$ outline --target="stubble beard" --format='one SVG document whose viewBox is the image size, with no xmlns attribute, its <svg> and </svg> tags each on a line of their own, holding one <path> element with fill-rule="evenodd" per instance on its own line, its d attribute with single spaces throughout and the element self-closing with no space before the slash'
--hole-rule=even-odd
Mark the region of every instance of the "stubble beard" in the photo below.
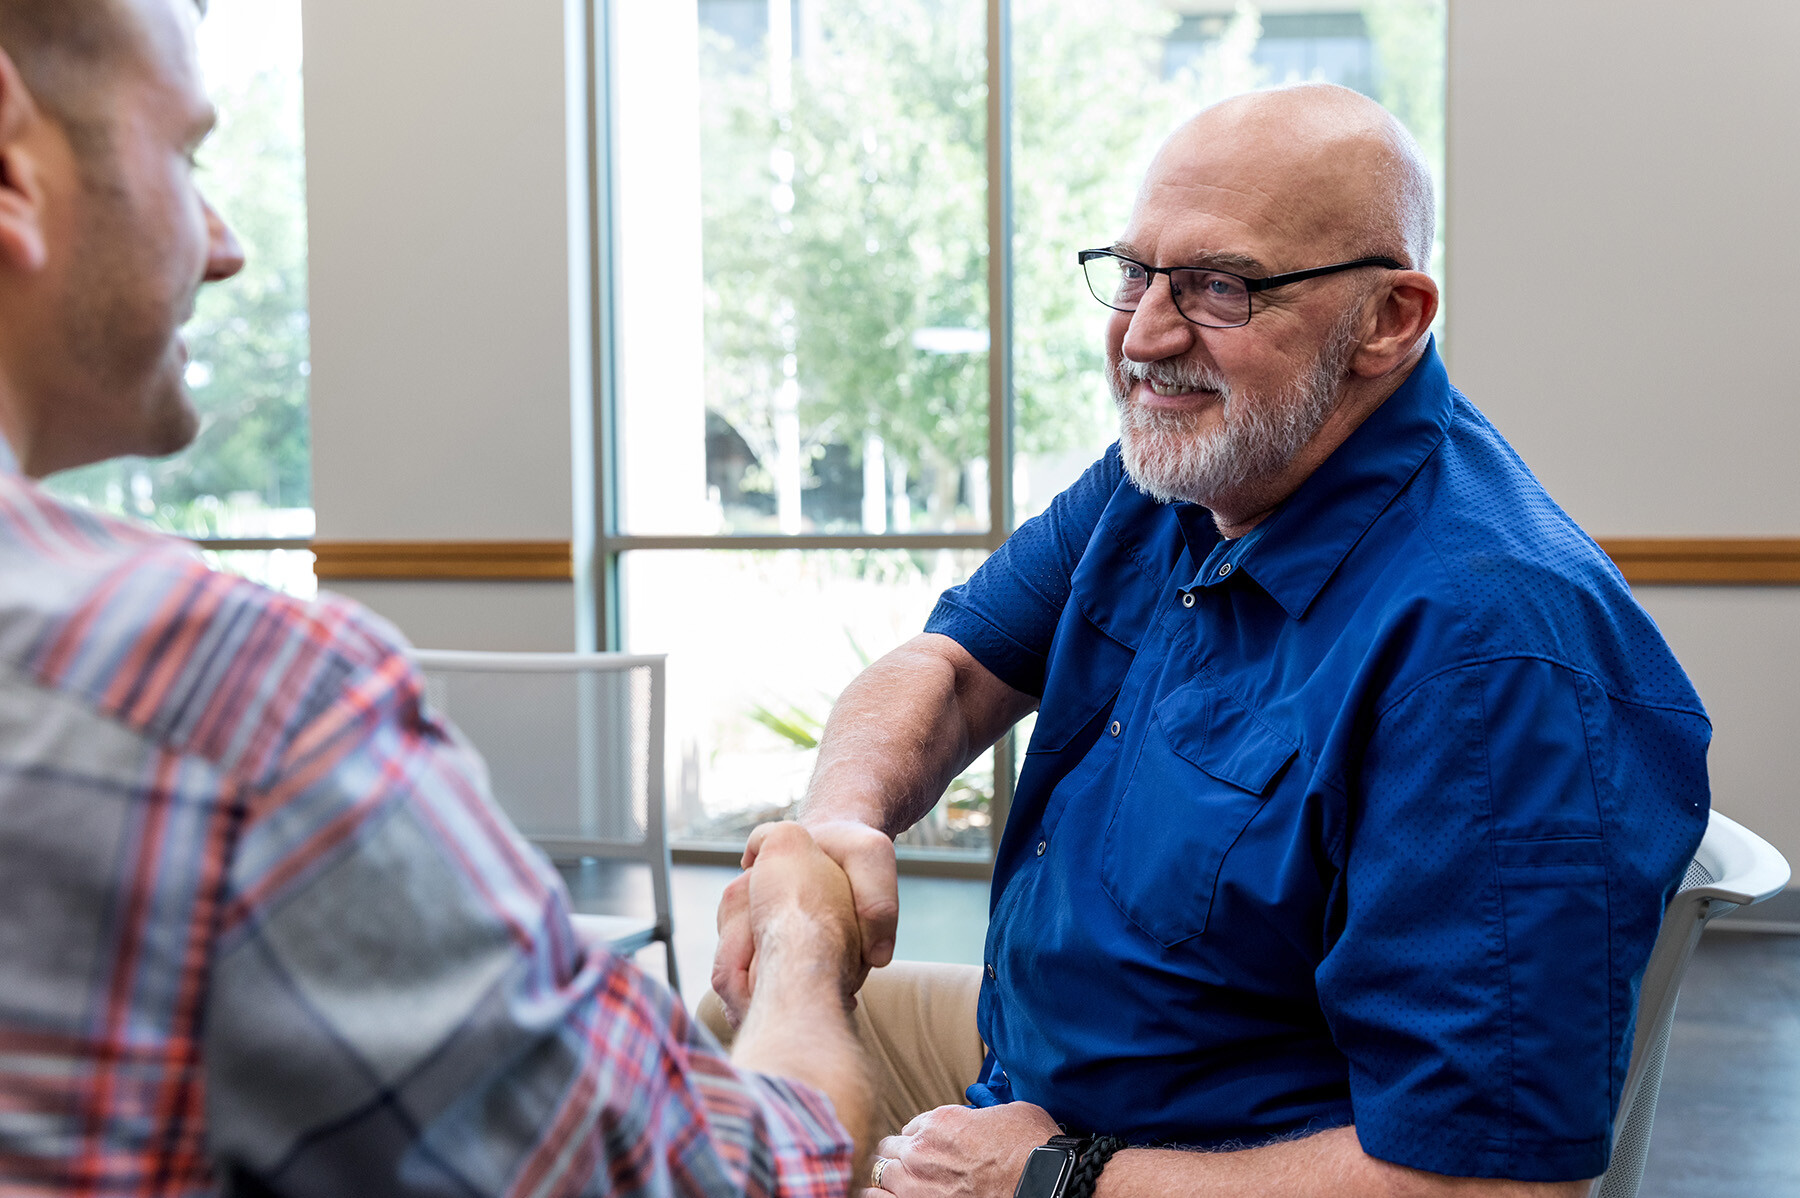
<svg viewBox="0 0 1800 1198">
<path fill-rule="evenodd" d="M 148 258 L 134 215 L 129 187 L 108 157 L 112 147 L 103 141 L 82 165 L 87 202 L 79 234 L 62 321 L 72 362 L 70 407 L 80 411 L 84 457 L 93 460 L 125 454 L 162 457 L 186 448 L 197 436 L 201 424 L 185 383 L 185 366 L 177 338 L 184 309 L 191 311 L 191 300 L 162 294 L 155 261 Z"/>
<path fill-rule="evenodd" d="M 1216 501 L 1276 478 L 1317 435 L 1338 406 L 1341 385 L 1358 344 L 1355 333 L 1361 314 L 1359 305 L 1351 308 L 1333 329 L 1311 365 L 1282 390 L 1267 395 L 1234 388 L 1220 373 L 1202 364 L 1173 362 L 1139 363 L 1122 358 L 1109 364 L 1108 379 L 1120 416 L 1123 465 L 1134 486 L 1159 503 L 1191 502 L 1212 508 Z M 1166 390 L 1211 390 L 1220 396 L 1223 427 L 1209 433 L 1199 429 L 1207 413 L 1155 410 L 1130 400 L 1132 384 L 1141 381 L 1154 383 Z"/>
</svg>

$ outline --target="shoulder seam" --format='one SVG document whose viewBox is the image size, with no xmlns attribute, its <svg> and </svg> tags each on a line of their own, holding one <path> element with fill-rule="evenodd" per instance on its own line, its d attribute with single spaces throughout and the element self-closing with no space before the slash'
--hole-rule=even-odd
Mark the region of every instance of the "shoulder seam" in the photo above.
<svg viewBox="0 0 1800 1198">
<path fill-rule="evenodd" d="M 1505 661 L 1538 661 L 1588 679 L 1612 700 L 1650 710 L 1659 710 L 1695 716 L 1712 725 L 1703 709 L 1675 703 L 1657 702 L 1621 694 L 1592 671 L 1546 654 L 1507 652 L 1467 658 L 1440 667 L 1416 681 L 1377 710 L 1373 718 L 1378 722 L 1385 718 L 1392 710 L 1412 697 L 1425 686 L 1449 674 Z"/>
</svg>

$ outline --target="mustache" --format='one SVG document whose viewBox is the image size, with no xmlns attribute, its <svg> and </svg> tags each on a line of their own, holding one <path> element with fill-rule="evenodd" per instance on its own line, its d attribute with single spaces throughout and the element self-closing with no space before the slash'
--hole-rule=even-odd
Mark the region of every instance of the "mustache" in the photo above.
<svg viewBox="0 0 1800 1198">
<path fill-rule="evenodd" d="M 1231 393 L 1230 385 L 1223 375 L 1211 368 L 1199 363 L 1160 362 L 1142 363 L 1121 357 L 1114 367 L 1118 395 L 1122 399 L 1134 382 L 1146 382 L 1167 390 L 1172 389 L 1188 391 L 1212 390 L 1228 400 Z"/>
</svg>

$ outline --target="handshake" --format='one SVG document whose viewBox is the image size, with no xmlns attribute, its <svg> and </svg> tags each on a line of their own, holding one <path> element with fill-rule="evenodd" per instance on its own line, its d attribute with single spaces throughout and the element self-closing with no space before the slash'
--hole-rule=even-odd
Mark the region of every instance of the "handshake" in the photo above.
<svg viewBox="0 0 1800 1198">
<path fill-rule="evenodd" d="M 888 1192 L 934 1198 L 955 1194 L 1012 1195 L 1033 1150 L 1061 1132 L 1047 1112 L 1028 1102 L 1010 1102 L 978 1111 L 964 1106 L 963 1090 L 977 1075 L 986 1052 L 974 1025 L 981 975 L 974 967 L 914 964 L 885 971 L 880 987 L 872 980 L 860 1011 L 857 998 L 871 970 L 891 964 L 899 909 L 894 842 L 870 824 L 852 820 L 765 824 L 752 833 L 743 859 L 747 871 L 728 887 L 719 911 L 720 942 L 712 979 L 714 994 L 702 1000 L 699 1017 L 730 1045 L 738 1067 L 799 1080 L 826 1094 L 857 1146 L 853 1192 L 868 1198 Z"/>
<path fill-rule="evenodd" d="M 743 860 L 745 872 L 727 888 L 718 913 L 719 944 L 711 981 L 730 1027 L 742 1028 L 754 1007 L 810 1007 L 831 997 L 849 1011 L 870 969 L 890 963 L 899 913 L 894 844 L 881 832 L 861 822 L 833 821 L 804 826 L 796 823 L 764 824 L 751 833 Z"/>
<path fill-rule="evenodd" d="M 700 1016 L 729 1046 L 739 1068 L 796 1079 L 826 1094 L 856 1144 L 859 1162 L 871 1146 L 874 1105 L 867 1062 L 850 1017 L 869 970 L 891 961 L 898 915 L 897 875 L 894 845 L 883 833 L 863 823 L 824 821 L 804 827 L 797 823 L 764 824 L 753 831 L 743 857 L 745 872 L 727 888 L 718 915 L 720 940 L 712 978 L 714 994 L 702 1000 Z"/>
</svg>

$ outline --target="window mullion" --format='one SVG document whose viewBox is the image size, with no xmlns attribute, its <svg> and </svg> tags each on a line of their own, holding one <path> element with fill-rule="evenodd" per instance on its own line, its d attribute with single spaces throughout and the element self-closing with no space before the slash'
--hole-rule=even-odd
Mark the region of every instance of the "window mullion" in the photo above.
<svg viewBox="0 0 1800 1198">
<path fill-rule="evenodd" d="M 615 442 L 618 374 L 617 368 L 614 273 L 617 264 L 616 195 L 617 98 L 615 93 L 614 42 L 611 0 L 587 0 L 587 52 L 589 57 L 588 182 L 590 280 L 591 360 L 593 364 L 592 477 L 595 540 L 592 568 L 593 630 L 599 649 L 618 652 L 624 648 L 618 586 L 619 556 L 610 539 L 617 527 Z"/>
<path fill-rule="evenodd" d="M 1010 22 L 1010 0 L 987 0 L 988 48 L 987 74 L 988 102 L 986 159 L 988 203 L 989 391 L 990 533 L 992 547 L 997 547 L 1011 529 L 1013 514 L 1012 428 L 1013 387 L 1012 354 L 1013 327 L 1011 297 L 1013 278 Z"/>
<path fill-rule="evenodd" d="M 1014 516 L 1013 417 L 1013 253 L 1011 0 L 987 0 L 987 145 L 989 336 L 989 450 L 990 504 L 989 549 L 997 549 L 1012 528 Z M 1013 790 L 1015 739 L 1010 731 L 994 746 L 994 779 L 989 828 L 990 857 L 994 852 L 1009 809 Z"/>
</svg>

